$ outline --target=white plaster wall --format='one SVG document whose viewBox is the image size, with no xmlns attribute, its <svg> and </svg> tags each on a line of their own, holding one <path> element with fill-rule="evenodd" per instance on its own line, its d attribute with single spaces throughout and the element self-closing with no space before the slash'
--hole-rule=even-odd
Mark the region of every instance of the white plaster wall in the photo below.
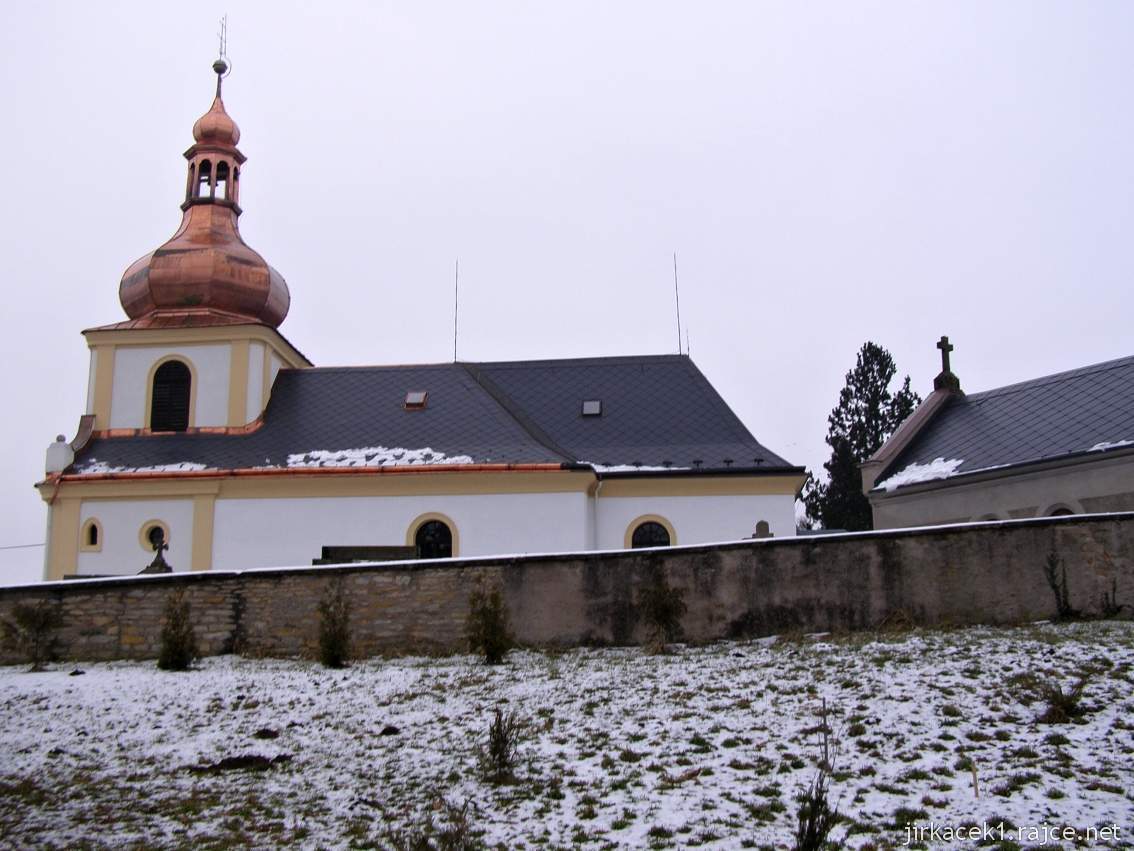
<svg viewBox="0 0 1134 851">
<path fill-rule="evenodd" d="M 88 387 L 85 414 L 94 414 L 94 400 L 97 360 L 97 349 L 90 349 L 90 357 L 88 381 Z"/>
<path fill-rule="evenodd" d="M 220 499 L 215 503 L 213 569 L 228 569 L 276 566 L 310 565 L 325 545 L 404 546 L 410 524 L 422 514 L 435 512 L 449 516 L 457 527 L 460 556 L 585 550 L 589 546 L 586 535 L 587 496 L 578 492 L 543 494 L 500 494 L 425 496 L 264 499 Z"/>
<path fill-rule="evenodd" d="M 273 350 L 268 357 L 270 357 L 269 370 L 269 391 L 274 383 L 277 374 L 284 365 L 283 361 L 279 357 Z"/>
<path fill-rule="evenodd" d="M 169 549 L 164 555 L 175 571 L 188 571 L 191 563 L 193 504 L 191 499 L 172 500 L 102 501 L 85 499 L 80 506 L 80 530 L 88 518 L 96 518 L 101 525 L 102 533 L 101 552 L 79 552 L 77 573 L 81 575 L 126 575 L 138 573 L 154 559 L 153 549 L 143 549 L 139 541 L 139 533 L 143 525 L 149 520 L 162 520 L 170 529 Z"/>
<path fill-rule="evenodd" d="M 225 426 L 227 420 L 231 348 L 228 343 L 172 347 L 145 347 L 123 346 L 116 350 L 115 355 L 110 422 L 110 428 L 144 428 L 147 387 L 150 370 L 157 361 L 168 356 L 178 356 L 193 364 L 196 384 L 194 426 Z"/>
<path fill-rule="evenodd" d="M 262 413 L 263 406 L 264 363 L 265 347 L 262 343 L 253 342 L 249 344 L 248 357 L 248 386 L 245 421 L 246 423 L 254 420 Z"/>
<path fill-rule="evenodd" d="M 751 537 L 759 520 L 766 520 L 775 537 L 795 536 L 794 501 L 792 497 L 780 495 L 680 496 L 666 497 L 603 497 L 600 492 L 597 509 L 597 545 L 599 549 L 619 549 L 624 547 L 626 532 L 632 521 L 646 514 L 659 515 L 669 521 L 677 535 L 676 545 L 683 545 L 731 541 Z"/>
</svg>

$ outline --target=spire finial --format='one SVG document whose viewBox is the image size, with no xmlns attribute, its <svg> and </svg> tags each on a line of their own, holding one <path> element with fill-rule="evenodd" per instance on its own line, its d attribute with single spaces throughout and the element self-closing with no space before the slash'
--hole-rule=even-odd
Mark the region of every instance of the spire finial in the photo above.
<svg viewBox="0 0 1134 851">
<path fill-rule="evenodd" d="M 222 81 L 229 71 L 230 66 L 227 60 L 227 14 L 220 19 L 220 28 L 218 32 L 219 47 L 217 60 L 213 64 L 213 70 L 218 75 L 216 97 L 221 98 L 221 91 Z"/>
</svg>

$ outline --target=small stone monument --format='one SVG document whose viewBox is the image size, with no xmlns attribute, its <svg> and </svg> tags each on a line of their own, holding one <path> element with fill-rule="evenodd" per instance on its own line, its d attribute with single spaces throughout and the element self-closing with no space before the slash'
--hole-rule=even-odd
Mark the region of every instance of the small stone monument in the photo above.
<svg viewBox="0 0 1134 851">
<path fill-rule="evenodd" d="M 164 558 L 163 552 L 168 549 L 168 544 L 165 543 L 164 530 L 161 526 L 154 526 L 148 533 L 147 537 L 155 552 L 155 556 L 152 562 L 143 569 L 139 574 L 157 574 L 172 573 L 173 569 Z"/>
</svg>

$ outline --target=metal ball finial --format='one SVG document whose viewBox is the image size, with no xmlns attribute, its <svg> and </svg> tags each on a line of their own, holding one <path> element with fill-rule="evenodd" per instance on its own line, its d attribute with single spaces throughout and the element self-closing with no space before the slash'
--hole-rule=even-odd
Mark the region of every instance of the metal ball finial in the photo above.
<svg viewBox="0 0 1134 851">
<path fill-rule="evenodd" d="M 213 63 L 212 67 L 215 73 L 222 76 L 229 70 L 229 65 L 223 58 L 219 58 Z"/>
</svg>

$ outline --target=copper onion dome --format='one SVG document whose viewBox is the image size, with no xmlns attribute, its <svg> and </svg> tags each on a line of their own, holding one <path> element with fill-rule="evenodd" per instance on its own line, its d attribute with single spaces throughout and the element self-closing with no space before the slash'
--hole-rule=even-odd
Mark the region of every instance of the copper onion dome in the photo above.
<svg viewBox="0 0 1134 851">
<path fill-rule="evenodd" d="M 262 257 L 243 242 L 238 229 L 240 177 L 245 157 L 236 147 L 240 137 L 239 128 L 226 111 L 221 96 L 221 82 L 229 66 L 221 59 L 213 67 L 218 76 L 216 96 L 209 111 L 193 125 L 195 144 L 185 152 L 189 169 L 182 224 L 169 241 L 128 267 L 120 283 L 120 301 L 134 325 L 212 325 L 260 323 L 277 328 L 288 312 L 291 298 L 285 281 Z"/>
</svg>

